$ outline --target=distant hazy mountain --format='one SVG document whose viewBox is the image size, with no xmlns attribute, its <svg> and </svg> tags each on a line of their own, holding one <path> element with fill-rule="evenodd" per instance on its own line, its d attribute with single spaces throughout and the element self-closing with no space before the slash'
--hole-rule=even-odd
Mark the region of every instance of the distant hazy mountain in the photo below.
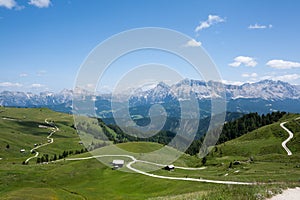
<svg viewBox="0 0 300 200">
<path fill-rule="evenodd" d="M 35 94 L 28 92 L 29 93 L 21 92 L 4 91 L 0 93 L 0 105 L 5 106 L 9 106 L 30 107 L 34 106 L 53 105 L 57 105 L 65 103 L 68 103 L 72 101 L 73 91 L 71 90 L 67 90 L 65 89 L 59 93 L 47 92 L 42 92 L 39 94 Z"/>
<path fill-rule="evenodd" d="M 255 83 L 247 83 L 239 86 L 235 85 L 221 85 L 219 83 L 211 81 L 207 82 L 202 81 L 186 79 L 176 84 L 171 86 L 169 86 L 163 83 L 159 83 L 157 86 L 152 89 L 145 91 L 135 93 L 132 99 L 140 103 L 145 102 L 149 103 L 164 102 L 177 98 L 179 100 L 183 100 L 187 98 L 192 91 L 198 99 L 218 98 L 223 96 L 221 93 L 225 91 L 227 100 L 238 99 L 252 99 L 256 98 L 266 100 L 275 100 L 296 99 L 300 99 L 300 91 L 299 86 L 295 86 L 285 82 L 279 81 L 266 80 Z M 212 93 L 212 87 L 214 90 Z M 220 88 L 223 86 L 224 89 Z"/>
<path fill-rule="evenodd" d="M 210 102 L 211 98 L 219 98 L 225 91 L 227 102 L 227 110 L 234 112 L 254 112 L 265 113 L 276 110 L 281 110 L 289 112 L 300 112 L 300 87 L 295 85 L 280 81 L 265 80 L 254 83 L 247 83 L 239 86 L 235 85 L 222 84 L 211 81 L 207 82 L 196 80 L 185 79 L 175 84 L 170 86 L 162 82 L 153 87 L 145 89 L 135 89 L 130 98 L 129 104 L 137 114 L 141 112 L 145 114 L 150 106 L 155 103 L 159 103 L 165 105 L 171 110 L 173 104 L 178 106 L 178 102 L 186 100 L 192 92 L 195 95 L 201 105 L 203 110 L 209 113 Z M 64 90 L 58 93 L 44 92 L 37 94 L 21 92 L 4 91 L 0 93 L 0 105 L 5 106 L 32 107 L 48 107 L 59 111 L 70 112 L 72 107 L 72 100 L 74 93 L 72 90 Z M 93 99 L 99 115 L 103 117 L 111 117 L 111 99 L 110 95 L 95 95 L 83 90 L 79 91 L 83 98 Z M 123 98 L 123 94 L 119 94 L 115 99 L 120 105 L 124 105 Z M 178 112 L 174 108 L 172 112 Z"/>
</svg>

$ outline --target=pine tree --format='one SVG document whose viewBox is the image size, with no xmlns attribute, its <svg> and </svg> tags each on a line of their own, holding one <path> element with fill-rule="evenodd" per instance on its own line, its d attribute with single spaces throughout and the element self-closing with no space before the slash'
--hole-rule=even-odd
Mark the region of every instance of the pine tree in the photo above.
<svg viewBox="0 0 300 200">
<path fill-rule="evenodd" d="M 206 155 L 204 158 L 203 156 L 201 163 L 202 161 L 202 165 L 205 165 L 207 161 Z"/>
</svg>

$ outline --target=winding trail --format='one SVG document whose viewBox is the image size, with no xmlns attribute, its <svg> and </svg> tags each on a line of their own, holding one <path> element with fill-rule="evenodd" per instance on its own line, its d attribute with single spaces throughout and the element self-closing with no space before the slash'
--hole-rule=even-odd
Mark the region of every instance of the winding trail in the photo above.
<svg viewBox="0 0 300 200">
<path fill-rule="evenodd" d="M 207 168 L 208 167 L 193 168 L 187 167 L 173 166 L 178 169 L 189 170 L 202 170 Z M 137 162 L 139 162 L 153 165 L 161 167 L 165 167 L 167 165 L 161 164 L 160 164 L 152 162 L 140 160 L 137 160 Z"/>
<path fill-rule="evenodd" d="M 134 164 L 138 162 L 155 165 L 161 167 L 165 167 L 166 165 L 156 163 L 147 161 L 139 160 L 134 157 L 135 156 L 127 155 L 97 155 L 99 156 L 94 156 L 79 158 L 67 158 L 63 160 L 69 161 L 73 161 L 86 160 L 104 157 L 126 157 L 131 159 L 132 161 L 127 164 L 126 167 L 131 170 L 135 172 L 146 176 L 163 179 L 172 180 L 191 181 L 198 182 L 213 183 L 217 184 L 236 185 L 253 185 L 262 184 L 264 183 L 250 182 L 226 181 L 218 180 L 213 180 L 198 178 L 199 179 L 195 178 L 174 177 L 157 175 L 142 171 L 131 166 Z M 293 137 L 293 133 L 283 125 L 287 123 L 288 122 L 284 122 L 279 125 L 285 130 L 285 131 L 289 133 L 289 137 L 283 142 L 282 143 L 282 147 L 286 150 L 288 155 L 292 155 L 292 152 L 286 147 L 286 143 L 290 141 Z M 193 168 L 174 166 L 175 168 L 187 170 L 201 170 L 205 169 L 205 167 L 197 168 Z M 55 125 L 55 130 L 53 130 L 47 138 L 50 139 L 52 144 L 53 140 L 54 139 L 50 138 L 52 134 L 59 130 Z M 33 158 L 38 156 L 38 151 L 36 156 L 31 157 Z M 298 117 L 298 118 L 294 120 L 300 120 L 300 117 Z M 33 149 L 36 149 L 42 146 L 42 145 L 35 148 Z M 28 162 L 31 158 L 30 158 L 25 161 Z M 46 120 L 44 121 L 49 124 Z M 44 145 L 44 146 L 49 144 L 49 143 Z M 56 162 L 60 161 L 62 160 L 58 160 Z"/>
<path fill-rule="evenodd" d="M 199 182 L 214 183 L 218 184 L 237 185 L 253 185 L 262 184 L 264 183 L 248 182 L 227 181 L 216 180 L 212 180 L 199 178 L 199 179 L 194 178 L 174 177 L 165 176 L 157 175 L 145 172 L 140 170 L 133 167 L 132 166 L 133 164 L 138 162 L 155 165 L 161 167 L 165 167 L 166 165 L 151 162 L 147 161 L 139 160 L 132 156 L 128 155 L 100 155 L 96 156 L 93 156 L 81 158 L 69 158 L 64 160 L 71 161 L 85 160 L 103 157 L 126 157 L 131 159 L 132 161 L 127 164 L 126 167 L 131 170 L 137 173 L 145 175 L 151 177 L 163 179 L 174 180 L 190 181 Z M 293 137 L 293 133 L 283 125 L 287 123 L 288 122 L 282 122 L 280 125 L 285 131 L 289 133 L 289 137 L 286 140 L 282 142 L 282 146 L 286 151 L 289 157 L 293 153 L 288 149 L 286 145 Z M 187 170 L 201 170 L 205 169 L 205 167 L 199 168 L 193 168 L 174 166 L 175 168 Z M 300 117 L 299 117 L 294 120 L 299 120 L 300 118 Z"/>
<path fill-rule="evenodd" d="M 34 156 L 30 157 L 29 158 L 25 160 L 25 164 L 26 164 L 32 159 L 38 157 L 39 153 L 39 152 L 36 151 L 36 150 L 40 148 L 48 145 L 53 143 L 55 139 L 51 138 L 54 133 L 60 130 L 59 129 L 58 127 L 54 125 L 54 127 L 42 126 L 42 125 L 38 127 L 43 128 L 50 128 L 52 130 L 48 136 L 47 137 L 48 140 L 51 140 L 47 143 L 45 143 L 36 147 L 35 147 L 29 151 L 31 152 L 35 151 L 37 152 L 36 153 Z M 46 120 L 48 119 L 45 119 L 45 124 L 46 122 L 49 126 L 50 124 L 51 123 Z"/>
<path fill-rule="evenodd" d="M 12 118 L 2 117 L 3 120 L 14 121 L 22 122 L 22 120 Z"/>
<path fill-rule="evenodd" d="M 163 179 L 174 180 L 190 181 L 199 182 L 214 183 L 218 184 L 237 185 L 255 185 L 258 183 L 252 182 L 245 182 L 227 181 L 211 180 L 199 178 L 200 179 L 194 178 L 174 177 L 165 176 L 157 175 L 145 172 L 135 168 L 131 166 L 133 164 L 139 162 L 157 165 L 158 166 L 167 166 L 165 165 L 159 164 L 151 162 L 141 160 L 137 160 L 135 157 L 128 155 L 100 155 L 96 156 L 93 156 L 81 158 L 74 158 L 64 159 L 67 161 L 72 161 L 85 160 L 103 157 L 126 157 L 131 159 L 132 161 L 127 164 L 126 167 L 131 170 L 137 173 L 145 175 L 151 177 Z M 206 168 L 191 168 L 174 166 L 175 168 L 189 170 L 202 170 Z"/>
<path fill-rule="evenodd" d="M 285 150 L 287 152 L 288 156 L 292 155 L 292 153 L 288 147 L 286 146 L 287 142 L 289 142 L 293 137 L 293 133 L 283 125 L 287 123 L 288 122 L 283 122 L 280 124 L 281 128 L 283 128 L 288 134 L 289 132 L 289 137 L 284 141 L 282 142 L 282 146 Z M 296 120 L 299 119 L 298 117 Z"/>
</svg>

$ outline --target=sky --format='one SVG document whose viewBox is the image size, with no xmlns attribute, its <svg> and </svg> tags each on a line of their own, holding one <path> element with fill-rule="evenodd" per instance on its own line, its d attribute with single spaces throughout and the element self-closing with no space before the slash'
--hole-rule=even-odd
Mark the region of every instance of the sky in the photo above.
<svg viewBox="0 0 300 200">
<path fill-rule="evenodd" d="M 300 15 L 300 1 L 296 0 L 225 0 L 153 0 L 149 1 L 143 0 L 11 0 L 0 0 L 0 69 L 0 90 L 34 91 L 57 91 L 73 88 L 80 67 L 95 47 L 112 36 L 131 29 L 147 27 L 160 27 L 174 30 L 186 35 L 192 39 L 185 45 L 191 47 L 200 47 L 204 49 L 216 65 L 224 83 L 235 84 L 260 81 L 265 79 L 280 80 L 295 84 L 300 85 L 300 27 L 299 23 Z M 124 72 L 120 68 L 127 65 L 133 67 L 137 64 L 165 61 L 188 78 L 195 78 L 188 66 L 164 53 L 157 55 L 149 50 L 119 61 L 107 72 L 101 87 L 110 89 Z"/>
</svg>

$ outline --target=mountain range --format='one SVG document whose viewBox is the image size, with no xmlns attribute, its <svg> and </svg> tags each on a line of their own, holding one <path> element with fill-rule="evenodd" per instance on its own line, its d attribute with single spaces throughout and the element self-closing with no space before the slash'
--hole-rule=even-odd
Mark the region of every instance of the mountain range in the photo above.
<svg viewBox="0 0 300 200">
<path fill-rule="evenodd" d="M 183 100 L 190 95 L 192 91 L 195 95 L 197 99 L 218 98 L 224 96 L 222 93 L 226 93 L 226 100 L 239 99 L 250 99 L 257 98 L 265 100 L 273 100 L 296 99 L 300 99 L 300 91 L 299 86 L 289 84 L 289 83 L 281 81 L 264 80 L 259 82 L 253 83 L 246 83 L 240 86 L 236 85 L 221 84 L 218 82 L 210 81 L 206 82 L 197 80 L 184 79 L 176 84 L 169 86 L 162 82 L 157 85 L 153 88 L 146 91 L 137 92 L 133 96 L 133 98 L 137 98 L 141 101 L 151 102 L 151 101 L 155 102 L 158 98 L 163 101 L 168 98 L 175 98 L 175 95 L 179 100 Z"/>
<path fill-rule="evenodd" d="M 253 83 L 247 83 L 240 85 L 220 84 L 219 82 L 209 81 L 208 82 L 197 80 L 185 79 L 170 86 L 162 82 L 145 90 L 137 88 L 133 89 L 129 101 L 129 104 L 132 110 L 144 110 L 139 113 L 147 113 L 147 109 L 155 103 L 159 103 L 168 107 L 172 108 L 172 104 L 178 105 L 178 102 L 184 102 L 192 92 L 202 107 L 202 111 L 206 110 L 209 114 L 209 110 L 211 98 L 219 98 L 226 95 L 227 107 L 227 111 L 238 112 L 242 112 L 246 113 L 250 112 L 267 113 L 273 111 L 280 110 L 290 112 L 300 112 L 300 87 L 296 85 L 292 85 L 286 82 L 281 81 L 265 80 Z M 97 113 L 100 117 L 112 117 L 111 103 L 112 99 L 110 94 L 94 94 L 85 90 L 69 90 L 65 89 L 58 93 L 50 92 L 42 92 L 38 94 L 27 92 L 22 92 L 4 91 L 0 93 L 0 106 L 30 107 L 48 107 L 57 111 L 71 112 L 72 108 L 72 101 L 74 94 L 81 94 L 85 98 L 89 97 L 94 100 Z M 128 94 L 117 94 L 113 100 L 124 106 L 128 102 L 124 102 L 124 97 Z"/>
</svg>

